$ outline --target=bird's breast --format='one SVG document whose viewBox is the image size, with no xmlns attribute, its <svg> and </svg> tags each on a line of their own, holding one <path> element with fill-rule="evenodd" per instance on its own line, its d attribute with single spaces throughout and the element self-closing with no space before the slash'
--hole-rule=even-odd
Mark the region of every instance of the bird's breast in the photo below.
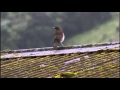
<svg viewBox="0 0 120 90">
<path fill-rule="evenodd" d="M 64 41 L 65 37 L 64 33 L 63 33 L 61 41 L 62 43 Z"/>
</svg>

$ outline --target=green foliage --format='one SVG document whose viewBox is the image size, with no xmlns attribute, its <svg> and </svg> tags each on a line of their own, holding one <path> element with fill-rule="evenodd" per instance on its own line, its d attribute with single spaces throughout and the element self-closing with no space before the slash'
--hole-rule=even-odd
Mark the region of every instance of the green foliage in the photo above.
<svg viewBox="0 0 120 90">
<path fill-rule="evenodd" d="M 119 33 L 116 29 L 119 25 L 119 17 L 116 17 L 110 20 L 105 23 L 95 27 L 89 31 L 87 32 L 81 33 L 83 34 L 80 33 L 77 35 L 73 37 L 66 41 L 67 46 L 68 45 L 81 44 L 86 44 L 97 43 L 101 43 L 110 42 L 119 41 Z"/>
</svg>

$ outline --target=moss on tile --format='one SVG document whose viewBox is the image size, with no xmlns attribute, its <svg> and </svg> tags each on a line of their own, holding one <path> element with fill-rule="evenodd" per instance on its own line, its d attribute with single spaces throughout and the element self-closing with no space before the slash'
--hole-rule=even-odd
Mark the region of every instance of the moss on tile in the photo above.
<svg viewBox="0 0 120 90">
<path fill-rule="evenodd" d="M 119 50 L 113 49 L 112 50 L 108 50 L 97 52 L 76 53 L 65 54 L 59 55 L 52 55 L 32 57 L 20 58 L 11 58 L 8 60 L 1 60 L 1 76 L 2 78 L 6 77 L 13 78 L 34 78 L 44 78 L 48 77 L 61 78 L 66 77 L 75 78 L 96 78 L 103 78 L 107 77 L 110 78 L 114 77 L 119 78 L 119 69 L 120 69 L 119 65 L 120 55 L 119 57 L 120 52 Z M 76 59 L 79 58 L 80 60 L 81 61 L 71 63 L 66 65 L 65 62 L 68 61 Z M 66 75 L 66 72 L 70 72 L 68 73 Z M 75 75 L 74 77 L 74 73 L 76 73 Z M 70 73 L 71 71 L 71 75 Z M 73 74 L 73 77 L 72 76 Z"/>
</svg>

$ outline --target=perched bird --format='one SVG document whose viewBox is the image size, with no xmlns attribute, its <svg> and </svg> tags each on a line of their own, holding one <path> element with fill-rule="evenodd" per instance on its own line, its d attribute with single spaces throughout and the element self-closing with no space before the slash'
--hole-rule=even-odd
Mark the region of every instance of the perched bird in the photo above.
<svg viewBox="0 0 120 90">
<path fill-rule="evenodd" d="M 52 27 L 57 31 L 55 31 L 54 44 L 54 49 L 57 49 L 57 46 L 60 42 L 62 46 L 64 46 L 62 42 L 64 41 L 65 37 L 63 30 L 59 27 Z"/>
</svg>

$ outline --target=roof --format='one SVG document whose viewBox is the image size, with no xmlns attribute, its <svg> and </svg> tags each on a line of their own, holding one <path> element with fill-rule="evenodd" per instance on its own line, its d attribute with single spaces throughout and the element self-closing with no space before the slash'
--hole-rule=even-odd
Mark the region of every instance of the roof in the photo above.
<svg viewBox="0 0 120 90">
<path fill-rule="evenodd" d="M 120 49 L 120 43 L 118 42 L 114 42 L 110 43 L 98 44 L 91 45 L 93 44 L 87 45 L 76 45 L 63 47 L 59 47 L 58 50 L 53 50 L 53 48 L 52 47 L 40 48 L 27 49 L 13 50 L 7 50 L 1 51 L 1 78 L 56 78 L 56 76 L 63 78 L 63 73 L 67 73 L 67 72 L 75 74 L 76 75 L 71 76 L 71 78 L 119 78 L 120 73 L 119 70 L 120 69 L 119 65 L 120 55 L 119 57 Z"/>
</svg>

